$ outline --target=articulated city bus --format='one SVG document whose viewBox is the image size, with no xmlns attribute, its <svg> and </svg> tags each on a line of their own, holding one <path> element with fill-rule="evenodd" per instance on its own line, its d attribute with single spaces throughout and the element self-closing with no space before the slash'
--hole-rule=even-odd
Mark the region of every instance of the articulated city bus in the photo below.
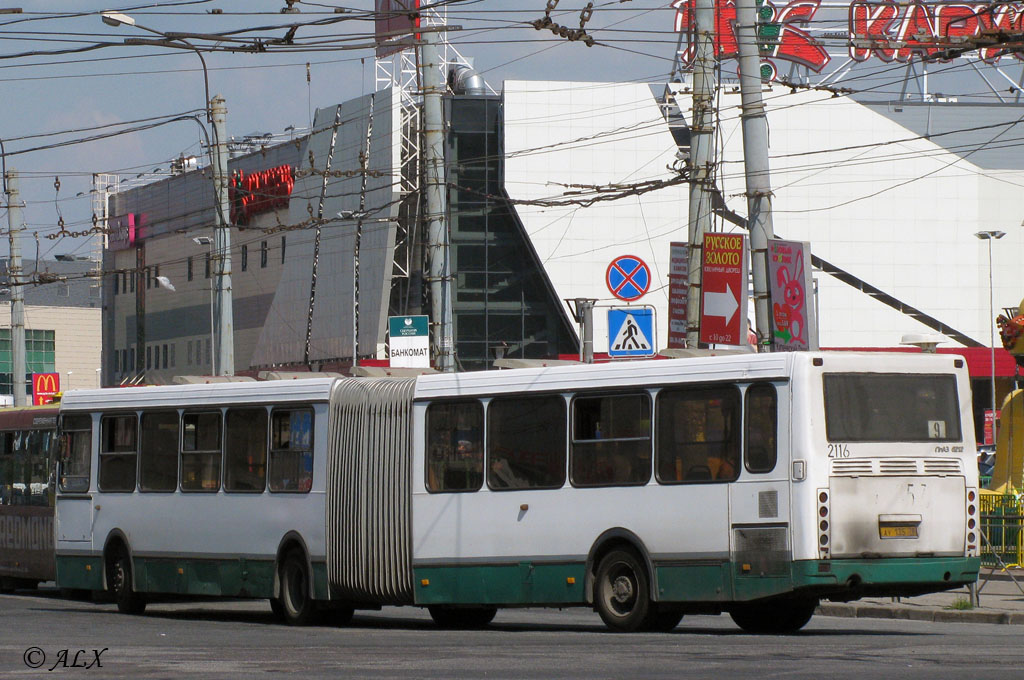
<svg viewBox="0 0 1024 680">
<path fill-rule="evenodd" d="M 58 410 L 55 406 L 0 408 L 0 592 L 16 588 L 35 587 L 38 583 L 53 580 L 55 575 L 53 530 L 55 441 Z"/>
<path fill-rule="evenodd" d="M 147 601 L 174 594 L 266 598 L 287 622 L 303 625 L 327 609 L 344 621 L 356 609 L 395 605 L 425 606 L 442 627 L 485 626 L 501 606 L 592 606 L 610 628 L 620 631 L 672 629 L 685 613 L 729 613 L 740 627 L 755 632 L 790 632 L 805 626 L 820 599 L 847 601 L 870 595 L 907 596 L 953 588 L 975 581 L 979 569 L 977 483 L 968 376 L 962 359 L 945 355 L 823 353 L 743 355 L 422 376 L 405 379 L 338 378 L 67 393 L 61 408 L 63 447 L 57 504 L 57 579 L 62 587 L 113 591 L 121 611 L 141 612 Z"/>
</svg>

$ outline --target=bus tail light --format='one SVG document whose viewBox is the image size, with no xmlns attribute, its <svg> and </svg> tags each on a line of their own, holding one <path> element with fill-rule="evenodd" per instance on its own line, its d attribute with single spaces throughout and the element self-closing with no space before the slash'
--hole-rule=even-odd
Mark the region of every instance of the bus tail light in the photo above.
<svg viewBox="0 0 1024 680">
<path fill-rule="evenodd" d="M 973 488 L 969 488 L 965 496 L 966 536 L 966 556 L 973 557 L 979 555 L 980 531 L 979 499 L 977 490 Z"/>
<path fill-rule="evenodd" d="M 829 501 L 829 493 L 827 489 L 818 489 L 817 494 L 818 539 L 818 550 L 820 559 L 830 559 L 830 533 L 831 523 Z"/>
</svg>

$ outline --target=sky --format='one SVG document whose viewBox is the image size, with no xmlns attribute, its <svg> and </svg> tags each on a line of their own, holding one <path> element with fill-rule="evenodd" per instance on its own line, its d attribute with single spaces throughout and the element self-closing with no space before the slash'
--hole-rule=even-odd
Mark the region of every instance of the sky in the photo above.
<svg viewBox="0 0 1024 680">
<path fill-rule="evenodd" d="M 372 0 L 293 1 L 294 13 L 281 13 L 288 0 L 175 0 L 129 4 L 106 4 L 91 0 L 22 0 L 20 14 L 3 14 L 4 0 L 0 2 L 0 131 L 6 168 L 17 170 L 26 226 L 21 250 L 26 257 L 92 253 L 94 240 L 74 236 L 92 227 L 92 174 L 113 173 L 124 183 L 151 181 L 167 175 L 170 160 L 182 154 L 203 157 L 201 126 L 193 119 L 166 122 L 177 115 L 203 116 L 205 101 L 203 71 L 196 52 L 159 46 L 123 44 L 126 39 L 155 38 L 168 31 L 219 35 L 232 30 L 238 42 L 191 39 L 204 48 L 211 92 L 226 98 L 228 136 L 308 128 L 315 108 L 333 105 L 375 90 Z M 598 43 L 571 42 L 532 25 L 551 5 L 550 19 L 571 28 L 579 27 L 584 0 L 448 0 L 448 39 L 498 91 L 504 79 L 530 79 L 663 82 L 672 69 L 677 42 L 674 26 L 676 11 L 669 0 L 597 0 L 585 26 Z M 906 64 L 875 62 L 867 69 L 855 70 L 840 83 L 869 98 L 899 98 Z M 835 55 L 823 73 L 843 65 L 848 6 L 826 2 L 805 29 Z M 961 61 L 932 67 L 930 89 L 960 96 L 989 96 L 981 78 L 965 76 L 973 66 Z M 262 53 L 232 53 L 226 48 L 282 38 L 297 24 L 292 45 L 274 45 Z M 99 16 L 104 10 L 119 11 L 134 18 L 136 26 L 106 26 Z M 725 62 L 723 74 L 735 73 L 735 62 Z M 0 211 L 0 228 L 6 228 L 6 211 Z M 88 50 L 61 54 L 39 54 L 64 50 Z M 112 137 L 109 133 L 148 127 Z M 1020 71 L 1005 70 L 1015 81 Z"/>
<path fill-rule="evenodd" d="M 205 100 L 202 66 L 196 52 L 145 45 L 123 45 L 125 38 L 160 38 L 151 31 L 209 33 L 256 27 L 273 27 L 241 34 L 246 38 L 281 38 L 291 24 L 345 18 L 332 26 L 298 28 L 295 38 L 324 45 L 263 53 L 205 52 L 211 92 L 226 98 L 228 135 L 237 137 L 256 132 L 282 133 L 287 127 L 308 128 L 315 108 L 330 106 L 374 90 L 373 24 L 365 19 L 374 2 L 295 2 L 299 13 L 281 14 L 286 0 L 205 1 L 111 4 L 82 0 L 21 1 L 22 14 L 0 14 L 0 132 L 8 170 L 17 170 L 26 228 L 22 249 L 24 257 L 35 256 L 37 235 L 41 257 L 67 253 L 90 255 L 89 239 L 54 236 L 61 232 L 79 232 L 92 227 L 92 173 L 113 173 L 128 181 L 149 181 L 167 174 L 170 160 L 182 154 L 203 157 L 200 126 L 193 120 L 178 121 L 145 130 L 46 150 L 26 151 L 38 147 L 150 124 L 172 115 L 201 113 Z M 582 45 L 536 30 L 526 22 L 544 17 L 545 0 L 453 2 L 447 22 L 464 30 L 448 32 L 449 38 L 497 90 L 505 78 L 660 80 L 670 71 L 676 42 L 671 30 L 675 11 L 664 2 L 612 2 L 595 10 L 588 24 L 598 29 L 615 25 L 619 31 L 632 27 L 656 34 L 616 32 L 623 48 Z M 578 28 L 583 1 L 563 0 L 552 18 Z M 133 17 L 137 25 L 112 27 L 100 22 L 102 10 L 117 10 Z M 103 43 L 108 46 L 76 54 L 13 56 L 26 52 L 72 49 Z M 101 127 L 131 121 L 147 121 L 118 127 Z M 6 212 L 1 212 L 2 228 L 6 229 Z M 334 6 L 348 10 L 335 15 Z"/>
</svg>

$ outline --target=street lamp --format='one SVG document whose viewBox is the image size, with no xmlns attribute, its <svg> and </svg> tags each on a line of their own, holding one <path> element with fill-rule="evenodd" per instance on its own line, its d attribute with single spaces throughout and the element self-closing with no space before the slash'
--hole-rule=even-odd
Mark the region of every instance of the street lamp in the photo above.
<svg viewBox="0 0 1024 680">
<path fill-rule="evenodd" d="M 117 11 L 103 11 L 100 19 L 109 26 L 132 26 L 160 36 L 161 40 L 129 38 L 123 42 L 130 45 L 150 45 L 192 50 L 202 63 L 206 99 L 205 110 L 213 132 L 213 142 L 209 149 L 215 192 L 215 225 L 212 251 L 216 269 L 215 302 L 210 306 L 216 322 L 210 324 L 215 346 L 211 363 L 220 370 L 212 370 L 214 375 L 234 375 L 234 355 L 232 290 L 230 274 L 230 208 L 228 192 L 229 181 L 226 136 L 224 129 L 226 111 L 223 98 L 219 95 L 210 98 L 207 66 L 201 50 L 184 38 L 195 34 L 167 33 L 138 24 L 133 17 Z"/>
<path fill-rule="evenodd" d="M 992 245 L 993 240 L 1000 239 L 1005 236 L 1005 232 L 996 230 L 980 231 L 974 234 L 978 239 L 988 241 L 989 274 L 990 310 L 989 318 L 990 332 L 991 386 L 992 430 L 993 443 L 995 443 L 995 423 L 997 407 L 996 400 L 995 348 L 994 331 L 995 326 Z"/>
</svg>

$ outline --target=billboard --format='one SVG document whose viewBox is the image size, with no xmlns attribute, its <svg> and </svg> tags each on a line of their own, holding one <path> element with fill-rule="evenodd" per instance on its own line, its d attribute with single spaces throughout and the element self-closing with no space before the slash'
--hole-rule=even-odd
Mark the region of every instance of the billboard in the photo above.
<svg viewBox="0 0 1024 680">
<path fill-rule="evenodd" d="M 748 305 L 747 282 L 747 236 L 742 234 L 707 233 L 704 238 L 703 253 L 700 331 L 700 342 L 710 344 L 745 345 L 748 341 L 746 320 Z"/>
<path fill-rule="evenodd" d="M 43 405 L 52 403 L 55 397 L 60 391 L 60 377 L 59 373 L 32 373 L 32 405 Z"/>
<path fill-rule="evenodd" d="M 810 262 L 810 245 L 806 242 L 768 239 L 768 270 L 770 293 L 772 328 L 772 347 L 778 351 L 796 351 L 817 349 L 816 319 L 809 292 L 813 290 Z"/>
<path fill-rule="evenodd" d="M 429 320 L 426 315 L 389 317 L 389 365 L 394 367 L 430 368 L 429 335 Z"/>
<path fill-rule="evenodd" d="M 137 237 L 136 230 L 136 222 L 134 214 L 129 213 L 127 214 L 107 218 L 108 232 L 108 249 L 112 251 L 118 251 L 128 249 L 134 245 Z"/>
<path fill-rule="evenodd" d="M 421 24 L 417 13 L 414 19 L 413 14 L 419 11 L 420 0 L 375 0 L 375 28 L 376 56 L 379 60 L 413 46 L 413 38 L 410 34 Z"/>
<path fill-rule="evenodd" d="M 669 298 L 669 309 L 668 347 L 680 349 L 686 347 L 687 323 L 687 302 L 689 275 L 689 244 L 673 241 L 670 245 Z"/>
</svg>

